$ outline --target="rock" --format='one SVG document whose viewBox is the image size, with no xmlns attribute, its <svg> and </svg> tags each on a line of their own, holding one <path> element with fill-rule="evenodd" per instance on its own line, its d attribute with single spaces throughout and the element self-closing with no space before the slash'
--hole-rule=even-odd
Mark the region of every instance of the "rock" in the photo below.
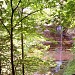
<svg viewBox="0 0 75 75">
<path fill-rule="evenodd" d="M 43 41 L 42 44 L 45 45 L 49 45 L 53 42 L 49 41 Z"/>
</svg>

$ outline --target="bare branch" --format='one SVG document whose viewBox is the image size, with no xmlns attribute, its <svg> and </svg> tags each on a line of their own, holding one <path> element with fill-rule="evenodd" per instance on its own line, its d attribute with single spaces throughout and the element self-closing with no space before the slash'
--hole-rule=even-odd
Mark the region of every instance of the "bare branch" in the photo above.
<svg viewBox="0 0 75 75">
<path fill-rule="evenodd" d="M 17 6 L 13 9 L 16 10 L 21 2 L 21 0 L 19 0 Z"/>
<path fill-rule="evenodd" d="M 28 16 L 37 12 L 41 10 L 42 9 L 38 10 L 37 10 L 30 13 L 22 18 L 14 27 L 18 26 L 19 23 L 23 21 L 21 20 L 23 20 L 28 17 Z"/>
<path fill-rule="evenodd" d="M 1 21 L 2 25 L 3 25 L 9 34 L 10 36 L 10 31 L 8 29 L 4 24 L 2 20 Z"/>
</svg>

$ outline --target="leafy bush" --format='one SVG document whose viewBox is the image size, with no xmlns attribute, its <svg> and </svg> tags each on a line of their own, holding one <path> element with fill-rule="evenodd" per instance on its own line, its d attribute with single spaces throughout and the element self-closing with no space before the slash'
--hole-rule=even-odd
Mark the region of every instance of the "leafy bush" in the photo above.
<svg viewBox="0 0 75 75">
<path fill-rule="evenodd" d="M 75 74 L 75 60 L 73 60 L 69 62 L 66 69 L 65 70 L 64 74 L 62 75 L 70 75 Z"/>
</svg>

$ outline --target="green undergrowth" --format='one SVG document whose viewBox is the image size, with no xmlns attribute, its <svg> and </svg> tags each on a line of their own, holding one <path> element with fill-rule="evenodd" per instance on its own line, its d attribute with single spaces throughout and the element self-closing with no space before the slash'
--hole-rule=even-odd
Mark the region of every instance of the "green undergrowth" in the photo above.
<svg viewBox="0 0 75 75">
<path fill-rule="evenodd" d="M 68 63 L 66 70 L 65 68 L 65 71 L 63 75 L 70 75 L 75 74 L 75 59 L 71 61 Z"/>
</svg>

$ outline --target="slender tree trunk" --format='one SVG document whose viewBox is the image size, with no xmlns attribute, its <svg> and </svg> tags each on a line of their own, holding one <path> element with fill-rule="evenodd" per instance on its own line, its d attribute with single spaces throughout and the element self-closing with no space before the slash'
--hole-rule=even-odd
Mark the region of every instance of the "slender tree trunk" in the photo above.
<svg viewBox="0 0 75 75">
<path fill-rule="evenodd" d="M 1 75 L 1 69 L 2 71 L 1 62 L 1 58 L 0 60 L 0 75 Z M 1 48 L 0 48 L 1 51 L 3 49 Z M 0 44 L 1 46 L 1 42 Z M 0 56 L 1 57 L 1 53 Z M 1 40 L 0 39 L 0 41 L 1 41 Z"/>
<path fill-rule="evenodd" d="M 1 75 L 1 58 L 0 60 L 0 75 Z"/>
<path fill-rule="evenodd" d="M 11 11 L 12 9 L 11 18 L 11 33 L 10 37 L 11 49 L 11 61 L 12 71 L 12 75 L 15 75 L 14 67 L 13 56 L 13 15 L 14 11 L 12 5 L 12 0 L 10 0 L 11 2 Z"/>
<path fill-rule="evenodd" d="M 21 32 L 21 40 L 22 52 L 22 60 L 24 60 L 24 53 L 23 42 L 23 34 Z M 24 75 L 24 62 L 22 65 L 22 69 L 23 75 Z"/>
<path fill-rule="evenodd" d="M 3 49 L 3 41 L 2 37 L 4 36 L 0 35 L 1 39 L 0 37 L 0 51 L 4 50 Z M 0 75 L 1 75 L 2 71 L 2 63 L 1 56 L 1 52 L 0 55 Z M 1 34 L 2 34 L 2 33 L 1 32 Z"/>
<path fill-rule="evenodd" d="M 11 48 L 11 59 L 12 71 L 12 75 L 15 75 L 14 68 L 13 57 L 13 31 L 12 24 L 13 26 L 12 21 L 13 19 L 11 17 L 11 34 L 10 38 Z"/>
<path fill-rule="evenodd" d="M 23 40 L 23 33 L 21 31 L 21 42 L 22 54 L 22 60 L 24 60 L 24 51 Z M 22 65 L 22 71 L 23 75 L 24 75 L 24 62 Z M 23 13 L 23 8 L 21 12 L 21 18 Z M 21 23 L 21 28 L 23 28 L 22 21 Z"/>
</svg>

